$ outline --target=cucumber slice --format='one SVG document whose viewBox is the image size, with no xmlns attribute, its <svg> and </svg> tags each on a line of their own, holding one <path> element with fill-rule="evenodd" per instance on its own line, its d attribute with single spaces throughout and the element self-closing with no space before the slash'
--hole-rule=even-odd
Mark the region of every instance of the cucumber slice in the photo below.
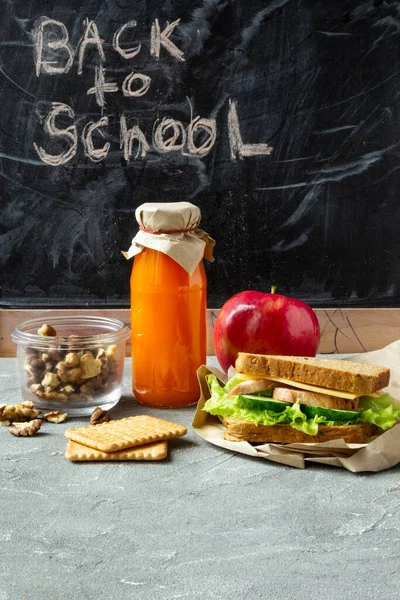
<svg viewBox="0 0 400 600">
<path fill-rule="evenodd" d="M 329 409 L 321 407 L 301 404 L 301 410 L 307 417 L 307 419 L 312 419 L 316 416 L 321 416 L 325 417 L 327 421 L 331 421 L 340 423 L 345 422 L 351 422 L 357 420 L 360 415 L 360 411 Z M 278 413 L 283 412 L 288 406 L 292 406 L 292 403 L 285 402 L 277 400 L 260 395 L 239 395 L 239 398 L 242 405 L 248 408 L 255 408 L 259 410 L 267 410 Z"/>
<path fill-rule="evenodd" d="M 258 392 L 257 392 L 256 396 L 258 396 L 272 398 L 273 390 L 274 389 L 267 389 L 269 390 L 265 390 Z"/>
<path fill-rule="evenodd" d="M 268 410 L 273 412 L 280 413 L 284 411 L 287 406 L 291 406 L 291 404 L 286 402 L 279 401 L 268 397 L 256 395 L 239 395 L 239 399 L 243 406 L 250 408 L 256 408 L 262 410 Z"/>
<path fill-rule="evenodd" d="M 360 416 L 360 412 L 358 411 L 343 410 L 331 409 L 315 406 L 302 405 L 301 406 L 302 413 L 303 411 L 310 420 L 316 416 L 321 416 L 325 417 L 328 421 L 341 422 L 347 422 L 356 420 Z"/>
</svg>

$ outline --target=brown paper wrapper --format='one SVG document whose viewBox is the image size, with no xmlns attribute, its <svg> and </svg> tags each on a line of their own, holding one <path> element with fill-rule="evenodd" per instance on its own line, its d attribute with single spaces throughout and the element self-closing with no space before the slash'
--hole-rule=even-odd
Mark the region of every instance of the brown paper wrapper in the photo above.
<svg viewBox="0 0 400 600">
<path fill-rule="evenodd" d="M 132 240 L 130 248 L 123 254 L 126 259 L 130 259 L 140 252 L 146 247 L 163 253 L 170 257 L 192 276 L 203 257 L 213 263 L 213 249 L 216 241 L 204 231 L 198 228 L 201 216 L 199 207 L 187 202 L 178 202 L 174 203 L 146 203 L 138 207 L 135 212 L 136 219 L 141 228 Z M 191 229 L 193 231 L 179 231 Z"/>
<path fill-rule="evenodd" d="M 207 441 L 217 446 L 239 453 L 298 468 L 305 468 L 308 463 L 318 463 L 347 469 L 352 472 L 376 472 L 388 469 L 400 462 L 400 424 L 374 438 L 368 444 L 348 444 L 341 440 L 337 440 L 316 444 L 271 444 L 254 445 L 247 442 L 232 442 L 223 439 L 225 428 L 218 418 L 203 411 L 204 403 L 211 396 L 205 376 L 212 373 L 224 384 L 227 380 L 227 376 L 217 369 L 203 366 L 198 369 L 198 376 L 201 392 L 197 408 L 192 425 L 198 435 Z M 389 367 L 391 371 L 391 383 L 384 391 L 389 393 L 400 403 L 400 340 L 380 350 L 353 356 L 349 360 L 356 362 L 372 364 Z"/>
</svg>

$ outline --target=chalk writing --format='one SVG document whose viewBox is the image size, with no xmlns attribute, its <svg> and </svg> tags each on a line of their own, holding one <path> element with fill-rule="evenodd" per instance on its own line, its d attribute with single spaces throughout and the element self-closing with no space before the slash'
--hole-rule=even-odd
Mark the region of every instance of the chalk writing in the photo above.
<svg viewBox="0 0 400 600">
<path fill-rule="evenodd" d="M 141 48 L 141 44 L 139 43 L 135 46 L 130 49 L 125 49 L 121 48 L 120 43 L 120 38 L 123 32 L 124 33 L 126 29 L 131 28 L 135 28 L 137 25 L 136 21 L 132 20 L 125 24 L 116 31 L 113 37 L 113 47 L 123 58 L 128 59 L 135 57 L 140 52 Z"/>
<path fill-rule="evenodd" d="M 212 119 L 207 119 L 196 117 L 190 124 L 188 128 L 188 149 L 189 153 L 201 156 L 207 155 L 214 145 L 216 140 L 217 132 L 216 121 Z M 209 135 L 199 147 L 195 146 L 194 139 L 195 133 L 202 129 Z"/>
<path fill-rule="evenodd" d="M 67 73 L 73 64 L 74 56 L 73 51 L 68 42 L 69 38 L 68 32 L 66 26 L 61 22 L 46 17 L 42 17 L 37 20 L 35 29 L 33 33 L 34 45 L 34 54 L 37 77 L 42 71 L 43 73 L 56 74 Z M 68 57 L 64 65 L 59 65 L 60 59 L 53 61 L 43 60 L 44 40 L 44 31 L 51 25 L 54 32 L 54 27 L 59 29 L 61 33 L 61 38 L 57 40 L 47 39 L 46 43 L 47 49 L 54 50 L 63 49 L 66 53 Z"/>
<path fill-rule="evenodd" d="M 126 77 L 122 85 L 122 89 L 124 96 L 131 97 L 137 97 L 144 96 L 148 91 L 150 87 L 151 82 L 151 78 L 147 75 L 139 73 L 132 73 Z M 132 85 L 135 80 L 141 81 L 141 86 L 136 90 L 132 88 Z"/>
<path fill-rule="evenodd" d="M 82 41 L 80 45 L 79 52 L 78 70 L 78 74 L 82 74 L 83 70 L 83 62 L 86 50 L 89 45 L 93 45 L 96 46 L 101 61 L 104 61 L 105 59 L 103 48 L 103 41 L 100 37 L 97 27 L 94 21 L 85 20 L 86 26 Z"/>
<path fill-rule="evenodd" d="M 57 155 L 48 154 L 42 147 L 39 147 L 34 141 L 34 147 L 42 161 L 50 165 L 57 166 L 68 163 L 75 155 L 78 143 L 78 135 L 76 126 L 72 125 L 64 129 L 59 129 L 56 125 L 55 121 L 57 116 L 61 114 L 67 114 L 69 117 L 74 118 L 74 111 L 67 105 L 60 103 L 52 103 L 52 109 L 45 119 L 44 128 L 45 132 L 51 137 L 60 138 L 66 140 L 70 145 L 67 151 L 66 151 Z"/>
<path fill-rule="evenodd" d="M 36 20 L 33 33 L 35 70 L 37 77 L 44 75 L 64 75 L 70 71 L 76 58 L 78 75 L 84 75 L 83 81 L 93 77 L 93 70 L 87 69 L 89 60 L 95 60 L 93 84 L 87 87 L 86 95 L 94 98 L 102 113 L 97 121 L 91 121 L 84 125 L 79 139 L 78 128 L 81 118 L 75 123 L 74 108 L 64 103 L 53 102 L 49 112 L 43 121 L 43 131 L 49 138 L 48 147 L 55 141 L 57 152 L 53 153 L 34 142 L 33 146 L 42 162 L 54 166 L 64 165 L 76 156 L 80 138 L 84 154 L 90 161 L 97 163 L 107 159 L 111 146 L 110 140 L 100 146 L 98 138 L 107 136 L 109 117 L 103 114 L 107 104 L 107 95 L 121 92 L 124 97 L 136 102 L 151 90 L 152 80 L 148 74 L 131 70 L 125 74 L 121 82 L 107 76 L 104 41 L 94 20 L 86 19 L 83 24 L 83 34 L 75 50 L 71 46 L 68 31 L 64 23 L 43 16 Z M 206 157 L 214 147 L 218 133 L 216 119 L 192 116 L 188 124 L 167 115 L 155 120 L 150 140 L 137 121 L 132 119 L 125 109 L 119 115 L 119 144 L 125 161 L 145 159 L 151 149 L 160 154 L 179 152 L 187 156 Z M 242 138 L 236 100 L 228 99 L 227 126 L 231 161 L 241 160 L 247 157 L 269 155 L 273 148 L 267 143 L 245 143 Z M 162 25 L 156 17 L 151 24 L 148 51 L 155 61 L 170 57 L 182 64 L 186 60 L 183 52 L 171 38 L 180 23 L 180 18 Z M 138 22 L 131 20 L 116 29 L 109 47 L 127 61 L 146 50 L 142 43 L 129 40 L 131 30 L 135 33 Z M 69 126 L 65 126 L 66 117 L 73 121 Z M 60 143 L 67 147 L 60 153 Z M 62 128 L 56 121 L 62 117 Z"/>
<path fill-rule="evenodd" d="M 118 92 L 118 85 L 114 82 L 105 82 L 105 72 L 103 67 L 95 67 L 95 85 L 87 91 L 87 95 L 93 94 L 95 95 L 98 106 L 105 107 L 105 99 L 104 94 L 109 93 Z"/>
<path fill-rule="evenodd" d="M 180 18 L 170 24 L 168 22 L 165 29 L 161 31 L 158 19 L 155 19 L 151 28 L 151 48 L 150 52 L 152 56 L 159 58 L 161 47 L 162 46 L 171 53 L 170 54 L 180 61 L 184 62 L 183 52 L 169 39 L 174 29 L 179 24 Z"/>
<path fill-rule="evenodd" d="M 174 150 L 180 150 L 184 148 L 187 136 L 185 128 L 182 122 L 173 119 L 163 118 L 154 131 L 153 136 L 153 146 L 161 153 L 165 153 Z M 166 134 L 170 129 L 171 133 L 167 139 L 165 139 Z M 178 141 L 180 137 L 181 141 L 179 143 Z"/>
<path fill-rule="evenodd" d="M 138 126 L 134 126 L 128 130 L 126 118 L 123 114 L 120 119 L 120 146 L 123 150 L 125 160 L 129 162 L 132 152 L 133 143 L 136 141 L 138 146 L 135 158 L 142 157 L 140 158 L 145 158 L 150 147 L 143 132 L 142 132 Z"/>
<path fill-rule="evenodd" d="M 231 151 L 231 157 L 234 161 L 237 158 L 241 159 L 245 157 L 260 155 L 270 155 L 273 149 L 269 144 L 243 144 L 240 128 L 236 106 L 238 104 L 230 99 L 229 101 L 228 124 L 228 128 Z"/>
<path fill-rule="evenodd" d="M 95 122 L 91 122 L 87 123 L 83 130 L 82 137 L 82 143 L 83 141 L 85 155 L 89 158 L 94 162 L 99 162 L 103 160 L 107 155 L 109 151 L 110 147 L 110 143 L 106 142 L 102 148 L 95 149 L 92 136 L 95 130 L 104 127 L 108 127 L 108 117 L 104 115 L 99 121 Z"/>
</svg>

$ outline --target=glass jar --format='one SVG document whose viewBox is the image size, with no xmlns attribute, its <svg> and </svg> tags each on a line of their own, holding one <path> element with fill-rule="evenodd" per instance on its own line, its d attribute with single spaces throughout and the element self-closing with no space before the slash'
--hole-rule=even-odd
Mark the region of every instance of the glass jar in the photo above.
<svg viewBox="0 0 400 600">
<path fill-rule="evenodd" d="M 23 322 L 15 328 L 10 336 L 17 345 L 17 356 L 22 398 L 26 401 L 32 401 L 35 407 L 45 410 L 57 410 L 61 412 L 67 412 L 69 416 L 81 416 L 90 415 L 97 406 L 106 410 L 111 408 L 117 404 L 121 396 L 126 341 L 130 336 L 129 328 L 119 320 L 92 316 L 66 316 L 37 318 Z"/>
<path fill-rule="evenodd" d="M 142 404 L 167 408 L 181 407 L 195 404 L 199 398 L 199 387 L 196 370 L 206 362 L 206 277 L 202 256 L 211 261 L 214 240 L 198 227 L 200 220 L 200 208 L 186 202 L 171 203 L 146 203 L 136 209 L 136 216 L 139 226 L 139 231 L 134 238 L 130 250 L 123 254 L 128 258 L 134 257 L 131 279 L 132 374 L 132 386 L 135 397 Z"/>
</svg>

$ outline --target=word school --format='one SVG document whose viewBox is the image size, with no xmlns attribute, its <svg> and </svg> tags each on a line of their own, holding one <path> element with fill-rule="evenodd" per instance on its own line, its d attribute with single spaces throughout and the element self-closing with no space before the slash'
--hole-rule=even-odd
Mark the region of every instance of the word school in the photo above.
<svg viewBox="0 0 400 600">
<path fill-rule="evenodd" d="M 103 134 L 109 123 L 108 116 L 103 114 L 106 103 L 106 95 L 121 92 L 125 97 L 138 98 L 145 96 L 151 87 L 151 79 L 147 74 L 131 71 L 125 76 L 120 89 L 116 81 L 106 81 L 104 45 L 95 21 L 86 19 L 82 37 L 76 49 L 71 48 L 67 27 L 60 21 L 43 16 L 36 20 L 33 33 L 36 76 L 65 74 L 69 72 L 77 56 L 78 75 L 83 75 L 86 51 L 98 53 L 98 64 L 95 68 L 94 85 L 87 90 L 87 95 L 93 95 L 102 112 L 101 118 L 87 123 L 80 136 L 74 122 L 70 126 L 63 128 L 58 127 L 56 121 L 59 116 L 67 117 L 74 121 L 75 116 L 73 108 L 66 103 L 52 102 L 50 111 L 44 120 L 44 130 L 50 139 L 63 142 L 66 149 L 58 154 L 52 154 L 34 142 L 34 147 L 39 157 L 44 163 L 54 166 L 66 164 L 76 156 L 80 137 L 86 157 L 95 162 L 102 162 L 110 151 L 110 141 L 99 147 L 95 145 L 94 133 Z M 161 154 L 178 151 L 188 155 L 204 157 L 212 150 L 217 138 L 217 120 L 196 116 L 191 118 L 190 123 L 186 125 L 181 121 L 167 117 L 160 118 L 154 123 L 151 144 L 142 130 L 138 125 L 129 126 L 126 115 L 119 116 L 120 144 L 126 162 L 146 157 L 151 148 Z M 227 124 L 231 159 L 236 160 L 251 156 L 271 154 L 272 147 L 265 143 L 244 143 L 242 138 L 236 101 L 229 99 Z M 154 19 L 151 26 L 150 39 L 150 55 L 156 60 L 160 60 L 162 51 L 182 64 L 185 60 L 184 53 L 170 38 L 180 19 L 161 27 L 158 19 Z M 126 48 L 127 31 L 136 29 L 137 21 L 131 20 L 118 28 L 113 35 L 112 48 L 127 61 L 138 55 L 143 50 L 140 42 Z M 199 143 L 199 132 L 203 141 Z"/>
</svg>

